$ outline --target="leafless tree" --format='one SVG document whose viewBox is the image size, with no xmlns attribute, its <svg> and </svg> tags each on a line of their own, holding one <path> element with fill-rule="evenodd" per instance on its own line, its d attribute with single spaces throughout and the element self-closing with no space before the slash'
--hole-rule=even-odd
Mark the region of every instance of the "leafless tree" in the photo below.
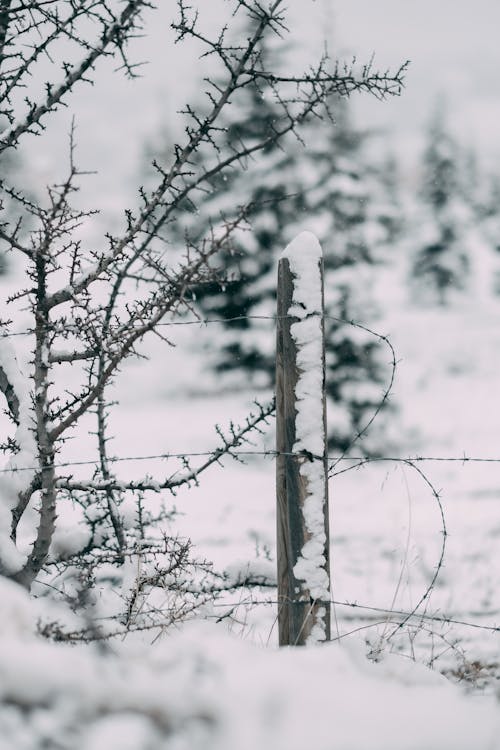
<svg viewBox="0 0 500 750">
<path fill-rule="evenodd" d="M 213 452 L 198 466 L 188 464 L 167 477 L 134 481 L 116 478 L 107 454 L 108 387 L 127 358 L 140 355 L 142 341 L 149 335 L 163 336 L 161 325 L 188 309 L 190 288 L 204 282 L 210 272 L 210 257 L 231 247 L 231 235 L 245 223 L 246 206 L 235 206 L 233 214 L 224 216 L 224 229 L 182 248 L 165 246 L 163 228 L 175 220 L 179 203 L 195 200 L 214 176 L 228 169 L 243 169 L 245 161 L 294 130 L 308 117 L 329 115 L 323 104 L 334 94 L 346 95 L 363 90 L 381 98 L 400 93 L 405 69 L 379 74 L 369 66 L 343 65 L 323 57 L 306 71 L 282 75 L 265 68 L 259 52 L 259 40 L 270 30 L 278 37 L 286 33 L 284 0 L 230 0 L 232 22 L 210 37 L 203 32 L 196 9 L 184 0 L 178 0 L 173 27 L 177 43 L 195 39 L 213 63 L 214 75 L 206 80 L 205 105 L 185 107 L 188 121 L 183 140 L 174 147 L 168 163 L 155 162 L 156 184 L 151 190 L 139 189 L 137 206 L 126 210 L 122 230 L 104 235 L 101 247 L 85 247 L 76 233 L 81 222 L 93 221 L 93 213 L 76 208 L 74 199 L 82 172 L 77 168 L 73 131 L 66 176 L 37 201 L 0 177 L 0 208 L 14 201 L 21 217 L 14 222 L 0 212 L 0 237 L 11 253 L 22 258 L 26 268 L 26 284 L 9 300 L 14 314 L 19 305 L 30 311 L 31 362 L 24 393 L 6 348 L 16 341 L 10 320 L 1 321 L 0 385 L 16 433 L 4 439 L 3 450 L 12 454 L 3 501 L 0 560 L 0 573 L 29 588 L 48 567 L 94 571 L 100 561 L 122 565 L 141 545 L 147 547 L 148 531 L 162 515 L 144 512 L 146 494 L 174 492 L 177 487 L 195 482 L 203 471 L 231 452 L 272 414 L 272 405 L 260 406 L 241 427 L 231 425 Z M 58 108 L 71 105 L 71 97 L 82 83 L 93 79 L 96 63 L 104 57 L 118 58 L 123 74 L 134 77 L 137 65 L 130 59 L 130 40 L 142 30 L 145 14 L 156 12 L 148 0 L 0 0 L 0 155 L 12 149 L 21 151 L 29 135 L 43 136 Z M 222 114 L 243 88 L 260 82 L 270 84 L 283 113 L 272 133 L 227 150 L 221 130 Z M 75 480 L 56 463 L 60 448 L 87 414 L 95 414 L 97 439 L 94 472 L 85 480 Z M 50 550 L 57 523 L 58 505 L 69 499 L 79 504 L 88 526 L 88 540 L 81 552 L 65 561 Z M 155 549 L 165 560 L 163 568 L 153 554 L 151 566 L 138 582 L 136 595 L 168 578 L 184 563 L 185 548 L 159 540 Z M 16 550 L 17 527 L 29 508 L 39 511 L 33 544 L 26 555 Z M 38 96 L 24 96 L 25 87 L 48 57 L 54 78 L 46 81 Z M 126 493 L 135 493 L 138 521 L 134 529 L 124 525 L 120 507 Z M 81 368 L 80 386 L 68 395 L 65 391 L 65 367 Z M 241 16 L 251 23 L 251 34 L 237 35 Z M 35 463 L 31 471 L 20 471 L 29 455 Z M 65 59 L 61 57 L 60 41 L 64 41 Z M 136 600 L 128 603 L 129 619 Z M 196 159 L 203 146 L 203 160 Z"/>
</svg>

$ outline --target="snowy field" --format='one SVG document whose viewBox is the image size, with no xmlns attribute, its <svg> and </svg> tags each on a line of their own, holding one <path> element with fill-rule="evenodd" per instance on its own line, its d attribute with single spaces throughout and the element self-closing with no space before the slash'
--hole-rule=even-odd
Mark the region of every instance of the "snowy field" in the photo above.
<svg viewBox="0 0 500 750">
<path fill-rule="evenodd" d="M 7 709 L 0 714 L 0 748 L 38 749 L 40 738 L 58 739 L 60 748 L 228 750 L 258 747 L 295 750 L 312 743 L 316 749 L 492 750 L 498 747 L 499 718 L 497 697 L 499 634 L 475 626 L 499 625 L 500 464 L 428 462 L 416 464 L 440 495 L 447 533 L 445 556 L 429 598 L 398 632 L 403 612 L 412 612 L 431 582 L 442 552 L 443 522 L 437 501 L 425 480 L 406 464 L 383 461 L 340 474 L 330 481 L 334 616 L 332 645 L 277 652 L 275 589 L 232 594 L 204 610 L 204 622 L 192 622 L 149 645 L 148 639 L 114 642 L 103 649 L 60 646 L 34 639 L 34 606 L 5 584 L 0 680 Z M 432 312 L 395 306 L 377 328 L 391 337 L 399 361 L 392 397 L 395 411 L 385 423 L 391 456 L 468 457 L 495 458 L 500 406 L 495 394 L 500 346 L 500 308 L 454 308 Z M 243 419 L 256 395 L 262 402 L 271 394 L 242 391 L 223 394 L 192 348 L 214 333 L 210 326 L 175 329 L 176 349 L 155 350 L 154 365 L 135 361 L 123 374 L 117 392 L 122 404 L 114 426 L 114 455 L 141 456 L 160 453 L 204 451 L 214 443 L 214 425 Z M 199 486 L 174 498 L 179 514 L 171 530 L 192 538 L 196 554 L 236 574 L 250 570 L 273 577 L 275 564 L 275 467 L 273 458 L 249 457 L 244 465 L 227 459 L 204 475 Z M 92 437 L 81 434 L 65 458 L 80 460 L 91 454 Z M 160 474 L 164 461 L 125 462 L 125 472 Z M 269 450 L 274 444 L 273 424 L 249 450 Z M 18 707 L 29 705 L 27 723 Z M 435 617 L 469 623 L 438 622 Z"/>
<path fill-rule="evenodd" d="M 88 750 L 110 749 L 237 750 L 256 747 L 298 749 L 313 741 L 316 750 L 447 750 L 495 750 L 498 746 L 499 611 L 500 463 L 429 461 L 406 463 L 387 460 L 344 471 L 353 463 L 340 461 L 330 482 L 333 622 L 331 646 L 277 651 L 276 591 L 271 587 L 233 592 L 204 607 L 198 620 L 158 636 L 115 640 L 102 647 L 52 644 L 34 635 L 37 620 L 58 617 L 43 601 L 29 602 L 23 593 L 4 582 L 1 655 L 0 749 L 37 750 L 43 746 Z M 391 339 L 398 363 L 391 398 L 394 411 L 375 421 L 389 457 L 500 458 L 496 449 L 500 411 L 497 382 L 500 362 L 500 304 L 487 296 L 444 308 L 411 307 L 391 271 L 376 291 L 384 299 L 384 318 L 366 323 Z M 117 465 L 117 476 L 159 476 L 172 471 L 171 459 L 131 460 L 140 456 L 204 452 L 216 443 L 215 425 L 243 421 L 255 398 L 265 403 L 272 395 L 249 387 L 229 391 L 207 370 L 203 344 L 217 336 L 216 325 L 175 326 L 168 335 L 176 347 L 155 341 L 149 361 L 132 360 L 120 375 L 115 394 L 120 403 L 111 417 L 112 454 L 131 459 Z M 247 456 L 245 465 L 226 458 L 200 478 L 200 485 L 166 500 L 179 511 L 166 532 L 192 538 L 194 554 L 237 577 L 248 572 L 275 577 L 275 465 L 273 457 Z M 93 425 L 84 423 L 59 460 L 82 461 L 93 458 Z M 60 507 L 56 545 L 71 547 L 79 537 L 68 508 Z M 246 449 L 257 452 L 274 449 L 273 423 Z M 70 467 L 71 474 L 87 476 L 87 465 Z M 388 352 L 387 379 L 392 375 Z"/>
<path fill-rule="evenodd" d="M 406 272 L 395 265 L 379 275 L 374 293 L 381 317 L 359 321 L 390 338 L 397 363 L 389 410 L 376 419 L 372 429 L 383 456 L 371 462 L 333 456 L 330 492 L 332 599 L 332 643 L 297 649 L 277 649 L 275 457 L 275 435 L 274 420 L 241 449 L 243 462 L 225 458 L 201 475 L 199 485 L 163 497 L 174 518 L 162 528 L 166 534 L 192 540 L 192 554 L 235 581 L 249 574 L 266 578 L 267 586 L 231 589 L 173 627 L 82 645 L 53 642 L 37 633 L 43 623 L 72 624 L 72 609 L 41 594 L 62 584 L 56 577 L 34 585 L 34 597 L 0 577 L 0 750 L 305 750 L 500 750 L 500 396 L 500 300 L 480 291 L 442 308 L 413 306 L 406 291 Z M 291 1 L 292 20 L 304 19 L 298 35 L 320 50 L 327 33 L 336 40 L 337 26 L 347 53 L 383 48 L 383 65 L 413 56 L 408 96 L 388 105 L 384 116 L 379 102 L 357 105 L 359 120 L 373 126 L 392 124 L 390 139 L 408 162 L 403 175 L 410 186 L 416 182 L 416 155 L 432 100 L 444 88 L 450 93 L 449 112 L 458 131 L 480 140 L 479 158 L 497 160 L 498 89 L 496 24 L 497 6 L 486 0 L 469 9 L 450 0 L 438 6 L 425 0 L 412 13 L 394 0 L 366 10 L 365 23 L 359 25 L 360 2 L 339 0 L 333 14 L 322 4 Z M 192 325 L 164 329 L 175 348 L 156 338 L 149 348 L 150 359 L 127 362 L 112 393 L 118 403 L 110 418 L 110 453 L 124 460 L 114 465 L 118 478 L 163 477 L 182 467 L 182 459 L 163 456 L 189 454 L 195 467 L 218 441 L 214 425 L 242 424 L 255 402 L 267 403 L 273 394 L 249 383 L 230 388 L 210 371 L 203 350 L 221 335 L 217 325 Z M 163 18 L 138 45 L 157 72 L 136 84 L 117 83 L 105 69 L 101 85 L 85 89 L 76 106 L 79 155 L 84 168 L 101 167 L 99 176 L 89 176 L 81 200 L 93 195 L 111 229 L 133 192 L 144 145 L 196 85 L 197 66 L 170 63 Z M 51 180 L 64 158 L 71 112 L 60 111 L 42 149 L 34 138 L 27 150 L 34 186 Z M 73 478 L 88 477 L 95 462 L 95 419 L 84 417 L 58 457 Z M 142 562 L 139 554 L 124 566 L 123 580 L 103 586 L 92 606 L 104 619 L 84 624 L 106 630 L 105 618 L 132 590 Z M 75 508 L 61 502 L 53 545 L 60 554 L 78 550 L 85 533 L 75 522 Z M 18 548 L 29 547 L 38 512 L 29 508 L 19 529 Z M 9 276 L 0 278 L 0 300 L 25 283 L 14 265 Z M 97 223 L 82 237 L 91 244 L 102 232 Z M 30 324 L 22 311 L 14 326 L 20 332 Z M 0 414 L 0 431 L 9 430 L 6 415 Z M 391 378 L 391 353 L 387 351 L 387 384 Z M 274 331 L 262 348 L 274 347 Z M 76 374 L 68 367 L 68 389 Z M 160 496 L 146 495 L 153 508 Z M 13 340 L 22 356 L 22 337 Z"/>
</svg>

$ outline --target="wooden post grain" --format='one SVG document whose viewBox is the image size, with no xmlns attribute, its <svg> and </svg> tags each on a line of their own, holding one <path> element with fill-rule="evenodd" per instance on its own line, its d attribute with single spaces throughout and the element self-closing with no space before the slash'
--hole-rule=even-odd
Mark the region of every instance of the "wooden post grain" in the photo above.
<svg viewBox="0 0 500 750">
<path fill-rule="evenodd" d="M 322 257 L 311 257 L 312 262 L 318 265 L 321 278 L 320 292 L 321 296 L 316 313 L 321 332 L 320 366 L 322 373 L 322 394 L 317 394 L 322 401 L 322 415 L 317 426 L 317 434 L 323 436 L 323 450 L 319 458 L 297 449 L 297 383 L 302 374 L 297 362 L 298 350 L 292 327 L 300 318 L 288 313 L 294 311 L 294 285 L 296 281 L 285 252 L 279 263 L 277 297 L 276 409 L 277 423 L 277 511 L 278 608 L 279 645 L 297 645 L 330 639 L 329 550 L 328 501 L 326 442 L 323 273 Z M 315 541 L 320 540 L 323 558 L 322 567 L 326 573 L 327 591 L 319 600 L 313 597 L 306 580 L 298 580 L 294 569 L 312 535 L 304 513 L 304 506 L 312 491 L 304 462 L 320 460 L 320 481 L 323 518 L 322 527 Z M 300 452 L 304 455 L 288 455 Z M 295 242 L 305 235 L 300 235 Z"/>
</svg>

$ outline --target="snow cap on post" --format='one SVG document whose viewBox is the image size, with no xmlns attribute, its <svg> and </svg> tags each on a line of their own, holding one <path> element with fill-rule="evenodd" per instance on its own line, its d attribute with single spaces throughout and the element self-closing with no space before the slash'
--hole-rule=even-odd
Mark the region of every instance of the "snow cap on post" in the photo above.
<svg viewBox="0 0 500 750">
<path fill-rule="evenodd" d="M 321 278 L 318 272 L 318 265 L 323 256 L 322 248 L 317 238 L 312 232 L 304 231 L 288 244 L 279 258 L 288 260 L 291 272 L 298 281 L 294 288 L 293 305 L 288 309 L 288 314 L 298 318 L 303 318 L 313 313 L 321 313 L 321 302 L 322 298 L 321 285 Z"/>
</svg>

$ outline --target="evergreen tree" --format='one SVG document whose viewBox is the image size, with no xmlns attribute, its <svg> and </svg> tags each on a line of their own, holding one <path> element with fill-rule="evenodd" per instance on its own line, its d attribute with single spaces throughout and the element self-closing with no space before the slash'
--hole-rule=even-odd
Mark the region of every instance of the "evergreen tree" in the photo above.
<svg viewBox="0 0 500 750">
<path fill-rule="evenodd" d="M 193 290 L 193 296 L 203 316 L 228 321 L 217 338 L 216 347 L 206 352 L 215 372 L 243 374 L 255 385 L 270 385 L 274 365 L 274 339 L 267 341 L 272 321 L 258 319 L 259 315 L 274 316 L 275 281 L 273 277 L 277 255 L 284 246 L 283 234 L 300 206 L 300 186 L 297 180 L 296 153 L 303 148 L 294 136 L 288 136 L 277 145 L 274 136 L 286 117 L 271 80 L 263 79 L 248 86 L 232 102 L 232 118 L 225 117 L 225 139 L 228 150 L 239 149 L 243 143 L 250 150 L 253 143 L 268 139 L 270 144 L 260 152 L 258 160 L 251 156 L 230 169 L 224 170 L 211 181 L 210 188 L 182 205 L 184 212 L 169 229 L 167 240 L 172 244 L 182 246 L 186 238 L 195 246 L 226 222 L 231 221 L 239 211 L 244 212 L 246 222 L 242 229 L 233 232 L 231 247 L 222 249 L 212 260 L 213 279 Z M 263 70 L 277 68 L 268 39 L 264 37 L 260 49 L 260 64 Z M 205 158 L 200 150 L 199 159 Z"/>
<path fill-rule="evenodd" d="M 226 172 L 196 204 L 186 205 L 184 218 L 172 227 L 171 241 L 178 241 L 187 234 L 193 243 L 198 243 L 225 219 L 230 219 L 235 205 L 244 206 L 249 230 L 237 233 L 231 254 L 226 251 L 216 257 L 215 281 L 193 290 L 203 317 L 227 320 L 208 355 L 214 370 L 239 382 L 243 380 L 253 386 L 271 386 L 274 378 L 274 320 L 277 257 L 288 242 L 302 230 L 309 229 L 318 236 L 325 254 L 325 300 L 328 318 L 325 322 L 327 341 L 327 387 L 334 418 L 330 438 L 331 449 L 346 450 L 368 421 L 380 402 L 384 373 L 379 361 L 380 341 L 345 321 L 373 319 L 375 312 L 371 296 L 374 267 L 382 258 L 382 248 L 395 234 L 395 208 L 386 185 L 364 159 L 363 149 L 367 134 L 356 131 L 351 123 L 346 100 L 335 98 L 330 104 L 332 119 L 315 119 L 277 149 L 271 137 L 277 122 L 278 110 L 271 83 L 246 88 L 245 99 L 234 108 L 235 119 L 227 124 L 227 140 L 229 147 L 269 134 L 271 143 L 257 161 L 247 160 L 242 171 Z"/>
<path fill-rule="evenodd" d="M 493 249 L 496 253 L 500 254 L 500 175 L 493 175 L 487 182 L 487 190 L 481 205 L 481 214 L 483 219 L 485 232 Z"/>
<path fill-rule="evenodd" d="M 476 274 L 481 276 L 480 283 L 483 299 L 492 294 L 496 299 L 500 294 L 500 177 L 497 173 L 483 178 L 478 181 L 478 189 L 476 194 L 475 213 L 482 243 L 481 265 Z"/>
<path fill-rule="evenodd" d="M 427 142 L 423 155 L 423 168 L 420 204 L 415 214 L 414 228 L 417 239 L 415 256 L 412 267 L 412 281 L 420 300 L 426 302 L 437 302 L 443 305 L 447 304 L 455 293 L 467 289 L 471 267 L 471 254 L 468 246 L 469 232 L 473 219 L 474 211 L 464 180 L 459 148 L 448 130 L 442 108 L 438 108 L 434 114 L 427 133 Z"/>
<path fill-rule="evenodd" d="M 325 305 L 328 318 L 325 328 L 327 336 L 327 392 L 331 402 L 332 425 L 331 442 L 333 448 L 346 450 L 357 435 L 361 432 L 380 403 L 384 370 L 381 364 L 381 343 L 370 334 L 345 322 L 352 320 L 367 324 L 377 317 L 372 291 L 378 265 L 385 261 L 388 244 L 395 238 L 397 231 L 397 209 L 379 172 L 367 163 L 364 146 L 370 134 L 355 130 L 350 119 L 347 102 L 337 100 L 332 102 L 333 122 L 323 121 L 303 135 L 307 146 L 297 165 L 298 174 L 311 173 L 311 183 L 303 193 L 304 215 L 289 227 L 290 235 L 296 234 L 300 227 L 313 231 L 319 237 L 325 255 Z M 369 453 L 376 446 L 368 440 L 366 449 Z"/>
</svg>

